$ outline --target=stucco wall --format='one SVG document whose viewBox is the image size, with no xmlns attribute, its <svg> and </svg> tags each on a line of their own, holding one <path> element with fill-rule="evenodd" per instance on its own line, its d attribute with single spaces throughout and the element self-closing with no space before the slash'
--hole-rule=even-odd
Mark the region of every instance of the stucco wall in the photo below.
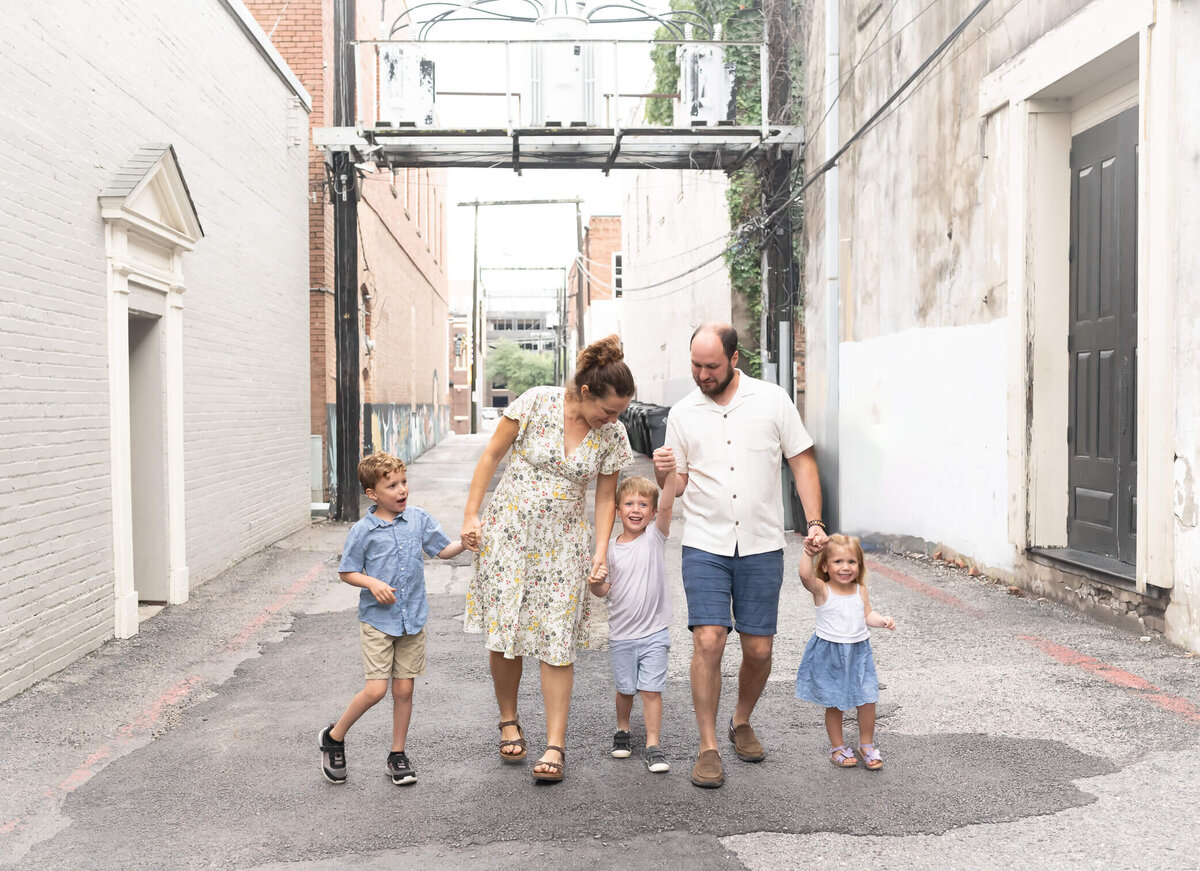
<svg viewBox="0 0 1200 871">
<path fill-rule="evenodd" d="M 722 257 L 682 279 L 644 290 L 638 288 L 677 276 L 695 264 L 719 254 L 728 242 L 729 224 L 725 193 L 729 184 L 721 173 L 661 170 L 635 173 L 629 180 L 621 217 L 626 289 L 618 313 L 619 330 L 641 401 L 671 406 L 694 387 L 690 372 L 688 344 L 695 327 L 708 320 L 731 320 L 729 273 Z"/>
<path fill-rule="evenodd" d="M 308 342 L 306 148 L 288 145 L 298 123 L 302 144 L 305 116 L 288 117 L 291 92 L 220 1 L 165 5 L 144 0 L 83 0 L 69 4 L 27 4 L 7 15 L 0 54 L 0 138 L 0 266 L 7 275 L 0 290 L 0 559 L 0 698 L 13 694 L 111 637 L 114 625 L 105 242 L 97 195 L 139 146 L 160 141 L 173 144 L 207 235 L 184 259 L 184 422 L 187 559 L 192 585 L 307 522 Z"/>
<path fill-rule="evenodd" d="M 1200 55 L 1186 47 L 1178 54 L 1175 84 L 1179 97 L 1193 103 L 1193 110 L 1176 112 L 1178 176 L 1176 190 L 1177 230 L 1175 240 L 1177 255 L 1177 282 L 1175 336 L 1176 347 L 1175 474 L 1174 512 L 1175 516 L 1175 587 L 1167 616 L 1169 632 L 1177 638 L 1191 638 L 1193 648 L 1200 648 L 1200 295 L 1195 291 L 1200 279 L 1200 253 L 1195 242 L 1200 236 L 1200 121 L 1194 108 L 1196 82 L 1200 80 Z M 1195 4 L 1177 4 L 1177 44 L 1182 47 L 1200 46 L 1200 13 Z"/>
<path fill-rule="evenodd" d="M 855 533 L 899 533 L 942 542 L 989 567 L 1011 570 L 1014 556 L 1007 537 L 1006 472 L 1006 368 L 995 364 L 1005 354 L 1006 324 L 1000 320 L 979 326 L 910 330 L 862 342 L 841 344 L 842 382 L 855 386 L 842 394 L 840 423 L 843 503 L 841 529 Z"/>
<path fill-rule="evenodd" d="M 1200 641 L 1200 557 L 1196 481 L 1200 457 L 1200 305 L 1191 291 L 1200 265 L 1195 249 L 1200 201 L 1200 128 L 1190 108 L 1200 65 L 1190 48 L 1200 37 L 1199 15 L 1191 3 L 1095 0 L 1031 0 L 990 6 L 882 120 L 839 163 L 840 334 L 837 348 L 843 520 L 863 531 L 915 535 L 947 543 L 986 564 L 1021 574 L 1035 570 L 1018 555 L 1026 543 L 1065 544 L 1067 267 L 1064 223 L 1069 212 L 1065 163 L 1071 136 L 1130 105 L 1141 104 L 1145 201 L 1140 216 L 1142 275 L 1138 410 L 1139 474 L 1173 456 L 1176 476 L 1170 497 L 1158 483 L 1139 491 L 1139 579 L 1173 584 L 1166 626 L 1171 639 L 1193 646 Z M 976 4 L 967 0 L 929 5 L 901 0 L 872 43 L 889 6 L 861 21 L 862 4 L 841 4 L 840 67 L 845 86 L 840 104 L 839 142 L 847 139 Z M 833 334 L 825 327 L 827 262 L 823 207 L 828 185 L 822 181 L 807 196 L 806 265 L 810 428 L 820 434 L 830 398 L 822 391 L 821 370 Z M 811 167 L 823 159 L 824 4 L 817 4 L 811 33 L 807 117 Z M 913 487 L 915 467 L 933 482 L 909 505 L 869 496 Z M 977 453 L 946 445 L 969 435 L 972 416 L 986 429 Z M 1173 530 L 1147 519 L 1173 496 Z M 1161 303 L 1174 307 L 1170 320 L 1148 319 Z M 876 428 L 878 415 L 891 415 L 898 424 Z M 1157 389 L 1160 380 L 1172 380 L 1169 398 Z M 1164 257 L 1163 228 L 1175 241 Z M 881 459 L 858 456 L 868 450 L 888 452 Z M 1006 431 L 1006 445 L 990 429 L 998 425 Z M 879 371 L 889 357 L 898 371 Z M 997 511 L 1007 502 L 1008 523 Z M 1164 69 L 1175 83 L 1164 88 Z M 1169 580 L 1160 570 L 1173 562 Z"/>
</svg>

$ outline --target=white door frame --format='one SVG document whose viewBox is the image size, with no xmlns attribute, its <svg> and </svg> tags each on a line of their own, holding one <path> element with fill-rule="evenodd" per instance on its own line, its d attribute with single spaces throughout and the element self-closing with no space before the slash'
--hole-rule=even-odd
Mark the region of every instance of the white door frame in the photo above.
<svg viewBox="0 0 1200 871">
<path fill-rule="evenodd" d="M 101 215 L 105 224 L 107 279 L 114 577 L 114 630 L 116 638 L 128 638 L 138 633 L 137 594 L 134 580 L 131 463 L 128 325 L 132 284 L 163 296 L 165 350 L 164 354 L 166 495 L 170 605 L 187 601 L 189 590 L 184 514 L 183 415 L 183 253 L 191 250 L 203 233 L 173 151 L 169 146 L 151 146 L 139 150 L 133 161 L 100 196 Z"/>
<path fill-rule="evenodd" d="M 1096 0 L 999 67 L 981 82 L 979 114 L 983 120 L 1002 110 L 1008 111 L 1007 228 L 1010 340 L 1009 441 L 1010 540 L 1020 556 L 1027 546 L 1065 544 L 1066 488 L 1066 354 L 1056 354 L 1053 337 L 1065 333 L 1064 310 L 1047 302 L 1067 286 L 1068 154 L 1072 135 L 1135 102 L 1140 110 L 1138 233 L 1138 493 L 1136 585 L 1144 593 L 1148 584 L 1168 589 L 1174 583 L 1173 507 L 1174 343 L 1170 338 L 1177 290 L 1174 279 L 1174 62 L 1174 4 L 1140 0 Z M 1139 43 L 1136 92 L 1118 82 L 1109 96 L 1097 95 L 1082 112 L 1072 113 L 1072 97 L 1086 97 L 1088 93 L 1065 94 L 1070 78 L 1133 38 Z M 1026 413 L 1026 392 L 1032 391 L 1033 416 Z"/>
</svg>

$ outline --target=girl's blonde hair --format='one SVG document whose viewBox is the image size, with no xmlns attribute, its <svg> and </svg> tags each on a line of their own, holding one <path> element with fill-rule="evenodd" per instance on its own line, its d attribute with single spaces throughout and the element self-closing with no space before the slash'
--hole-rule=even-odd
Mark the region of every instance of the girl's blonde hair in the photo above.
<svg viewBox="0 0 1200 871">
<path fill-rule="evenodd" d="M 856 582 L 865 586 L 867 577 L 867 571 L 864 555 L 859 538 L 840 534 L 829 535 L 826 546 L 816 559 L 813 568 L 814 576 L 825 582 L 829 582 L 828 562 L 831 549 L 836 548 L 845 549 L 853 553 L 859 564 L 859 574 Z"/>
</svg>

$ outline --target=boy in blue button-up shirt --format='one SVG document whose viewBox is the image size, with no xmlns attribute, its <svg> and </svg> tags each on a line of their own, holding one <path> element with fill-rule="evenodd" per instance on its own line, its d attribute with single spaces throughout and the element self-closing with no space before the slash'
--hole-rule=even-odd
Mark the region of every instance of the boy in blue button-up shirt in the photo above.
<svg viewBox="0 0 1200 871">
<path fill-rule="evenodd" d="M 448 560 L 464 550 L 461 541 L 451 542 L 436 521 L 425 510 L 409 505 L 406 466 L 399 458 L 378 452 L 360 461 L 357 477 L 374 505 L 349 531 L 338 571 L 342 581 L 361 588 L 358 610 L 366 686 L 354 697 L 340 719 L 320 733 L 324 777 L 336 784 L 346 781 L 345 733 L 367 710 L 385 697 L 391 679 L 393 699 L 393 738 L 386 769 L 396 785 L 415 783 L 416 775 L 404 749 L 411 714 L 415 677 L 425 672 L 425 625 L 428 614 L 423 568 L 423 553 Z"/>
</svg>

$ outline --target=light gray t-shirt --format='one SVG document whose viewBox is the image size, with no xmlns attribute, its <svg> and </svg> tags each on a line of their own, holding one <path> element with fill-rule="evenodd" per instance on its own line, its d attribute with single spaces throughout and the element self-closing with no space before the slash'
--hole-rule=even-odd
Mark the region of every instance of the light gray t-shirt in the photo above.
<svg viewBox="0 0 1200 871">
<path fill-rule="evenodd" d="M 644 638 L 670 626 L 673 618 L 672 606 L 665 580 L 664 547 L 666 538 L 652 522 L 640 536 L 626 544 L 614 539 L 608 548 L 609 588 L 609 634 L 611 640 L 628 640 Z"/>
</svg>

